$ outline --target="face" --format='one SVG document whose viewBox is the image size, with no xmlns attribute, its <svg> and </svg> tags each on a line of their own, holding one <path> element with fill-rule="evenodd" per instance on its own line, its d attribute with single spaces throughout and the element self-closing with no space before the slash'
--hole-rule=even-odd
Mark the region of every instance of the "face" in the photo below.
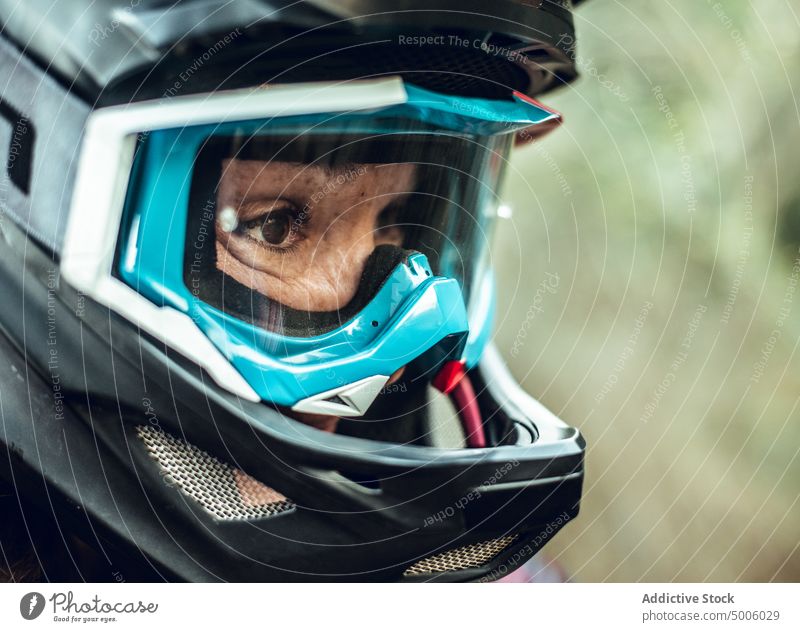
<svg viewBox="0 0 800 632">
<path fill-rule="evenodd" d="M 290 308 L 307 311 L 331 311 L 343 308 L 356 294 L 365 262 L 376 246 L 384 244 L 403 245 L 403 231 L 395 225 L 395 211 L 414 190 L 416 168 L 411 164 L 351 164 L 335 170 L 319 166 L 286 162 L 229 159 L 225 161 L 218 191 L 216 227 L 217 266 L 222 272 L 255 291 Z"/>
<path fill-rule="evenodd" d="M 365 262 L 377 245 L 387 244 L 402 246 L 403 231 L 395 225 L 396 210 L 414 189 L 415 167 L 411 164 L 352 164 L 337 170 L 297 163 L 232 159 L 225 161 L 218 191 L 216 227 L 217 266 L 222 272 L 255 291 L 288 307 L 308 311 L 329 311 L 343 308 L 356 294 Z M 330 432 L 336 429 L 338 417 L 292 412 L 298 420 Z M 400 379 L 402 368 L 390 378 L 390 383 Z"/>
</svg>

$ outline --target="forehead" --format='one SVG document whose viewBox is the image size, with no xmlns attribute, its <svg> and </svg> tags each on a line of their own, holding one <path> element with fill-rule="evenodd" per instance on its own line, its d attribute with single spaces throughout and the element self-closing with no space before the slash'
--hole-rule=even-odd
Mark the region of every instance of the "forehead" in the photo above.
<svg viewBox="0 0 800 632">
<path fill-rule="evenodd" d="M 416 165 L 409 163 L 350 163 L 335 165 L 314 164 L 269 160 L 243 160 L 231 158 L 223 161 L 221 183 L 224 189 L 257 191 L 291 189 L 334 184 L 337 190 L 345 191 L 369 189 L 382 191 L 407 190 L 414 179 Z"/>
</svg>

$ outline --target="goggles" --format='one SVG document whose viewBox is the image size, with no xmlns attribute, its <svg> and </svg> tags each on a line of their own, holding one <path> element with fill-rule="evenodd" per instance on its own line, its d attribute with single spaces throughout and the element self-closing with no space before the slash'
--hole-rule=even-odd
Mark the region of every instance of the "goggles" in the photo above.
<svg viewBox="0 0 800 632">
<path fill-rule="evenodd" d="M 483 350 L 491 323 L 491 282 L 485 265 L 497 201 L 496 193 L 516 131 L 555 122 L 559 115 L 520 95 L 503 102 L 453 97 L 426 91 L 393 78 L 345 84 L 311 84 L 273 87 L 100 110 L 90 121 L 62 262 L 63 275 L 78 289 L 116 310 L 162 341 L 202 365 L 220 385 L 248 400 L 270 402 L 300 411 L 355 416 L 362 415 L 395 371 L 407 366 L 432 376 L 449 360 L 473 366 Z"/>
</svg>

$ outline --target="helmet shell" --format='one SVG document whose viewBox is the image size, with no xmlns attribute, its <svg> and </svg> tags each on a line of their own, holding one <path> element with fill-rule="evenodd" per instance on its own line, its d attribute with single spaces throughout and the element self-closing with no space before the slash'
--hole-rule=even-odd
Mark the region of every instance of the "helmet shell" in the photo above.
<svg viewBox="0 0 800 632">
<path fill-rule="evenodd" d="M 206 91 L 272 81 L 277 82 L 339 79 L 398 74 L 422 87 L 447 93 L 487 98 L 503 98 L 513 89 L 533 97 L 572 80 L 577 76 L 573 56 L 574 30 L 570 0 L 452 0 L 346 0 L 264 1 L 189 0 L 176 4 L 150 0 L 95 0 L 77 11 L 74 3 L 51 3 L 46 0 L 0 0 L 0 18 L 15 41 L 60 79 L 87 99 L 105 104 L 165 96 L 180 82 L 179 93 Z"/>
</svg>

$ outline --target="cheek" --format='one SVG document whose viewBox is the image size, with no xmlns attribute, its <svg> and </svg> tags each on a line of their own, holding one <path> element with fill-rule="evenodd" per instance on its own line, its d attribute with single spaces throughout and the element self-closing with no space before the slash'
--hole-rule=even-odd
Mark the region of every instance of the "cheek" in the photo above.
<svg viewBox="0 0 800 632">
<path fill-rule="evenodd" d="M 377 226 L 380 209 L 363 205 L 338 217 L 330 226 L 321 240 L 337 248 L 345 258 L 350 258 L 358 253 L 365 251 L 371 252 L 374 247 L 378 235 Z"/>
<path fill-rule="evenodd" d="M 247 287 L 277 302 L 294 309 L 313 311 L 330 311 L 342 308 L 356 292 L 360 275 L 360 268 L 354 269 L 346 254 L 338 248 L 324 247 L 302 258 L 304 266 L 285 265 L 269 272 L 261 271 L 247 265 L 217 241 L 217 269 Z"/>
<path fill-rule="evenodd" d="M 326 279 L 341 286 L 340 290 L 354 292 L 360 280 L 364 264 L 380 241 L 380 233 L 376 229 L 377 212 L 370 212 L 339 218 L 316 243 L 311 254 L 312 262 L 306 271 L 306 275 Z"/>
</svg>

